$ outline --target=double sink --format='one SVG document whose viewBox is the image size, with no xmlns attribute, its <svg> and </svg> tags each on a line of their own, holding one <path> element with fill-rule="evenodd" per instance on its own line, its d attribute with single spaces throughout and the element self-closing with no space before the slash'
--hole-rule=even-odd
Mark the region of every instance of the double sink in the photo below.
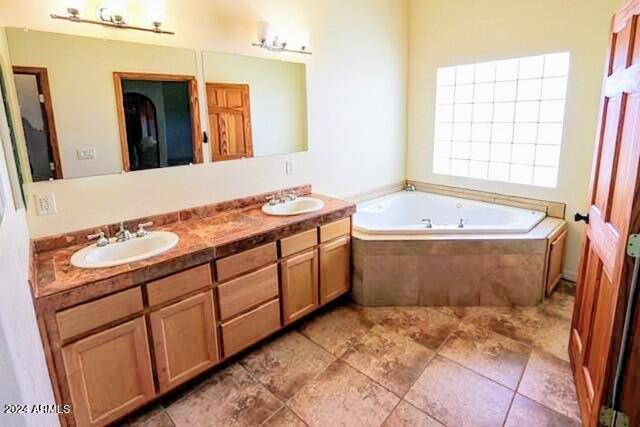
<svg viewBox="0 0 640 427">
<path fill-rule="evenodd" d="M 147 259 L 165 252 L 177 245 L 180 238 L 174 233 L 166 231 L 150 231 L 139 237 L 132 237 L 123 241 L 114 238 L 90 245 L 74 253 L 70 263 L 76 267 L 88 269 L 113 267 Z M 311 197 L 299 197 L 290 199 L 281 199 L 269 202 L 262 206 L 262 212 L 268 215 L 279 216 L 291 216 L 318 211 L 324 207 L 324 201 Z"/>
</svg>

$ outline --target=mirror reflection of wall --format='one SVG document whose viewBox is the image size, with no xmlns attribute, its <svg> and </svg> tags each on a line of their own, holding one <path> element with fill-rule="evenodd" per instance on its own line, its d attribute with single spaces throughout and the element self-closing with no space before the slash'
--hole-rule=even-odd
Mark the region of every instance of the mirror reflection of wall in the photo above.
<svg viewBox="0 0 640 427">
<path fill-rule="evenodd" d="M 113 173 L 129 170 L 129 150 L 123 150 L 123 137 L 119 119 L 124 99 L 117 99 L 118 91 L 114 73 L 122 73 L 180 76 L 182 84 L 167 84 L 164 89 L 163 104 L 156 113 L 168 114 L 169 124 L 158 122 L 158 155 L 153 163 L 148 160 L 148 151 L 143 152 L 144 160 L 134 170 L 194 163 L 200 159 L 201 140 L 197 116 L 199 108 L 192 108 L 191 92 L 198 93 L 194 78 L 197 73 L 196 59 L 194 50 L 158 46 L 12 28 L 7 28 L 6 32 L 11 62 L 17 71 L 31 71 L 31 75 L 25 72 L 15 74 L 25 130 L 31 170 L 35 170 L 34 181 L 52 178 L 72 178 Z M 38 82 L 38 96 L 41 100 L 43 125 L 38 119 L 35 98 L 34 70 L 42 70 Z M 185 110 L 197 120 L 185 120 Z M 131 77 L 132 81 L 148 79 Z M 48 125 L 55 117 L 55 126 Z M 49 94 L 42 91 L 47 85 Z M 51 171 L 46 171 L 47 162 Z M 185 96 L 185 84 L 188 90 Z"/>
<path fill-rule="evenodd" d="M 306 64 L 211 52 L 203 52 L 204 75 L 206 84 L 208 115 L 212 156 L 212 161 L 227 160 L 245 157 L 254 157 L 303 151 L 307 149 L 307 111 L 306 88 Z"/>
</svg>

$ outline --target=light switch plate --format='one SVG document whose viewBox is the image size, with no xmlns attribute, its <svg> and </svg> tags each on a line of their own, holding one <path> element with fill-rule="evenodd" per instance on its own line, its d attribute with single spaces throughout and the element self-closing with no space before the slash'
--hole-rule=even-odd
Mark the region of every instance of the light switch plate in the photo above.
<svg viewBox="0 0 640 427">
<path fill-rule="evenodd" d="M 55 201 L 54 193 L 48 191 L 48 193 L 35 194 L 36 209 L 36 213 L 38 216 L 49 215 L 57 213 L 57 209 Z"/>
<path fill-rule="evenodd" d="M 76 149 L 77 159 L 80 160 L 92 160 L 96 158 L 96 151 L 95 147 L 84 147 L 82 148 L 78 148 Z"/>
<path fill-rule="evenodd" d="M 292 175 L 294 172 L 294 164 L 292 160 L 286 160 L 285 163 L 285 173 L 288 175 Z"/>
</svg>

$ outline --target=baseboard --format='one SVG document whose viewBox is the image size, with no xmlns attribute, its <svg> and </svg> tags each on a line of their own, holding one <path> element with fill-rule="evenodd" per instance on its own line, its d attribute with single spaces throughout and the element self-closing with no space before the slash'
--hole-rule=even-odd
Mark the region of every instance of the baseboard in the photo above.
<svg viewBox="0 0 640 427">
<path fill-rule="evenodd" d="M 577 280 L 577 272 L 572 270 L 564 270 L 562 273 L 562 278 L 569 281 L 576 282 Z"/>
</svg>

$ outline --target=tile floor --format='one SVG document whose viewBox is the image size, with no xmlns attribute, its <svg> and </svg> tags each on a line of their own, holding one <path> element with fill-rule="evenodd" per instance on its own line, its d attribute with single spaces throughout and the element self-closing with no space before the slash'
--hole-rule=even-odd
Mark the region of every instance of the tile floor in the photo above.
<svg viewBox="0 0 640 427">
<path fill-rule="evenodd" d="M 199 382 L 126 420 L 125 424 L 140 426 L 381 426 L 579 426 L 579 414 L 566 350 L 573 299 L 570 283 L 563 283 L 553 296 L 538 307 L 518 308 L 452 308 L 398 307 L 366 308 L 347 303 L 331 307 L 235 361 L 216 370 Z"/>
</svg>

